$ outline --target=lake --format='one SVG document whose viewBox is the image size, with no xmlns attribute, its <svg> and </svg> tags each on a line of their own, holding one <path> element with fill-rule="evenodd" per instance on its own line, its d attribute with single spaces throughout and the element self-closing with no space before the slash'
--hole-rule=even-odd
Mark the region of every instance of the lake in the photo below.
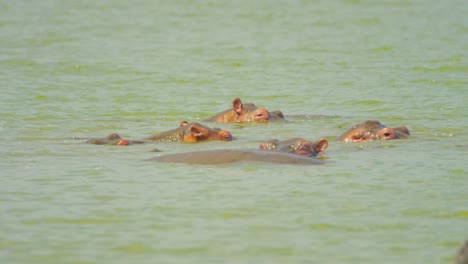
<svg viewBox="0 0 468 264">
<path fill-rule="evenodd" d="M 0 146 L 0 214 L 0 263 L 316 263 L 450 263 L 459 246 L 468 236 L 468 107 L 468 5 L 463 0 L 331 0 L 301 1 L 255 0 L 99 1 L 0 1 L 0 129 L 4 138 Z M 103 137 L 113 131 L 133 140 L 175 128 L 183 120 L 198 122 L 228 108 L 235 97 L 272 110 L 281 109 L 286 116 L 306 115 L 286 123 L 232 124 L 203 123 L 232 131 L 235 141 L 188 144 L 171 142 L 124 147 L 85 144 L 85 138 Z M 149 162 L 144 160 L 161 155 L 211 149 L 256 149 L 262 140 L 301 137 L 314 141 L 325 136 L 330 142 L 325 165 L 313 166 L 287 165 L 250 162 L 209 166 Z M 362 143 L 333 142 L 335 138 L 352 126 L 370 119 L 394 127 L 406 124 L 412 135 L 411 139 Z M 163 152 L 149 152 L 156 147 Z"/>
</svg>

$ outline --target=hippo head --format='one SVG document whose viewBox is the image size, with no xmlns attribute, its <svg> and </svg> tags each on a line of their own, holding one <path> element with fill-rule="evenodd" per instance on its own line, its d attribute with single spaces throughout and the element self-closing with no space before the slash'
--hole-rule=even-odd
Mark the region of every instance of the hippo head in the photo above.
<svg viewBox="0 0 468 264">
<path fill-rule="evenodd" d="M 196 142 L 208 140 L 212 140 L 231 141 L 233 138 L 230 132 L 226 130 L 223 130 L 219 128 L 210 128 L 200 124 L 196 122 L 189 123 L 184 121 L 179 125 L 185 129 L 184 137 L 182 141 L 187 142 Z"/>
<path fill-rule="evenodd" d="M 92 138 L 85 142 L 87 143 L 99 145 L 114 145 L 123 146 L 127 146 L 131 143 L 126 139 L 122 138 L 116 133 L 112 133 L 103 138 Z"/>
<path fill-rule="evenodd" d="M 252 103 L 249 103 L 243 104 L 239 98 L 237 98 L 233 100 L 232 104 L 236 117 L 235 116 L 236 121 L 241 122 L 251 121 L 258 122 L 267 121 L 271 118 L 270 114 L 268 110 L 262 107 L 259 108 Z"/>
<path fill-rule="evenodd" d="M 213 116 L 206 119 L 204 121 L 213 122 L 222 122 L 226 123 L 239 122 L 264 122 L 272 120 L 279 121 L 284 121 L 284 116 L 282 112 L 277 110 L 270 113 L 268 110 L 262 107 L 258 107 L 252 103 L 243 103 L 239 98 L 235 98 L 232 102 L 232 107 Z"/>
<path fill-rule="evenodd" d="M 287 139 L 289 140 L 280 141 L 275 139 L 264 142 L 260 144 L 259 149 L 264 150 L 283 152 L 304 156 L 313 157 L 322 155 L 324 150 L 328 147 L 328 142 L 326 138 L 322 138 L 314 142 L 311 142 L 302 138 Z"/>
<path fill-rule="evenodd" d="M 409 131 L 406 127 L 402 127 L 394 128 L 387 127 L 379 122 L 374 120 L 368 120 L 360 124 L 354 126 L 347 131 L 342 135 L 336 139 L 337 141 L 350 142 L 365 142 L 375 140 L 390 140 L 394 139 L 407 138 L 409 135 Z"/>
<path fill-rule="evenodd" d="M 116 133 L 111 133 L 105 138 L 108 139 L 110 143 L 108 144 L 122 146 L 127 146 L 129 145 L 129 141 L 126 139 L 122 138 Z"/>
</svg>

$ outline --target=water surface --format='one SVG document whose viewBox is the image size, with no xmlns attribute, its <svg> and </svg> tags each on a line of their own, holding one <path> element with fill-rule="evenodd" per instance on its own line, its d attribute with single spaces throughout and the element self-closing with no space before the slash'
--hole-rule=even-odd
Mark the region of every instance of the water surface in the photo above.
<svg viewBox="0 0 468 264">
<path fill-rule="evenodd" d="M 467 95 L 468 5 L 463 1 L 382 0 L 304 1 L 26 1 L 0 2 L 0 127 L 3 137 L 0 150 L 1 181 L 0 190 L 0 259 L 2 263 L 406 263 L 449 263 L 462 241 L 468 237 Z M 271 109 L 280 109 L 287 115 L 318 115 L 311 118 L 292 118 L 290 123 L 252 124 L 217 124 L 237 137 L 235 141 L 197 144 L 166 143 L 127 147 L 88 145 L 78 138 L 102 137 L 114 131 L 133 140 L 174 128 L 183 120 L 199 121 L 229 107 L 235 97 Z M 323 166 L 302 166 L 249 163 L 209 166 L 151 163 L 143 160 L 159 155 L 205 149 L 256 148 L 261 141 L 272 138 L 285 139 L 291 137 L 328 138 L 327 164 Z M 347 129 L 368 119 L 374 119 L 390 126 L 407 125 L 414 137 L 408 140 L 352 144 L 332 141 Z M 162 149 L 161 153 L 147 152 L 152 148 Z"/>
</svg>

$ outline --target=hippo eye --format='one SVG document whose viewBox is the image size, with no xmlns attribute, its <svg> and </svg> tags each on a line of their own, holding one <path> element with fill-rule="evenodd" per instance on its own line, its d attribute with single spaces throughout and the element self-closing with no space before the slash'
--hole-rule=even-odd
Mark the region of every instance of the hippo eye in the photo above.
<svg viewBox="0 0 468 264">
<path fill-rule="evenodd" d="M 391 134 L 387 132 L 387 133 L 382 134 L 386 137 L 390 137 L 391 135 Z"/>
</svg>

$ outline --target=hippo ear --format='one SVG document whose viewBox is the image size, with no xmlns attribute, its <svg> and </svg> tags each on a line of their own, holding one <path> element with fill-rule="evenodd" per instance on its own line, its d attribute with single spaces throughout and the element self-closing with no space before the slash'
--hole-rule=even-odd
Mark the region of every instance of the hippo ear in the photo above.
<svg viewBox="0 0 468 264">
<path fill-rule="evenodd" d="M 410 133 L 407 127 L 405 126 L 402 126 L 393 128 L 395 130 L 401 132 L 405 134 L 410 135 Z"/>
<path fill-rule="evenodd" d="M 234 99 L 232 103 L 233 109 L 237 114 L 240 114 L 242 112 L 243 106 L 243 105 L 240 99 L 239 98 L 235 98 L 237 99 Z"/>
<path fill-rule="evenodd" d="M 277 110 L 273 110 L 275 111 L 271 111 L 271 114 L 283 119 L 285 118 L 283 113 L 281 112 L 283 111 Z"/>
<path fill-rule="evenodd" d="M 320 138 L 320 139 L 314 142 L 315 147 L 319 153 L 320 152 L 321 152 L 325 150 L 328 146 L 328 140 L 325 138 Z"/>
<path fill-rule="evenodd" d="M 203 136 L 203 131 L 198 127 L 194 125 L 192 125 L 189 127 L 189 131 L 192 136 L 196 138 Z"/>
<path fill-rule="evenodd" d="M 186 126 L 188 123 L 187 121 L 183 121 L 180 123 L 180 127 Z"/>
</svg>

